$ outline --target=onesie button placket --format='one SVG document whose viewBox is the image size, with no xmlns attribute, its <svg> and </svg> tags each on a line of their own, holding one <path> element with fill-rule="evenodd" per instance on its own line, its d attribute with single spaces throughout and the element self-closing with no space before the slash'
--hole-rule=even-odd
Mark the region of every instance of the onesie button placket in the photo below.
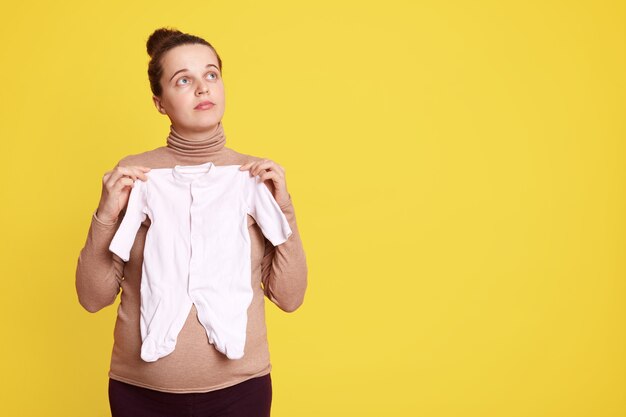
<svg viewBox="0 0 626 417">
<path fill-rule="evenodd" d="M 203 247 L 202 236 L 202 216 L 197 207 L 201 196 L 201 192 L 200 188 L 209 184 L 214 165 L 211 161 L 204 164 L 193 166 L 186 166 L 176 165 L 172 170 L 172 175 L 176 181 L 187 186 L 190 197 L 190 205 L 189 209 L 190 217 L 190 249 L 189 272 L 187 288 L 188 294 L 193 285 L 194 280 L 197 274 L 201 273 Z"/>
</svg>

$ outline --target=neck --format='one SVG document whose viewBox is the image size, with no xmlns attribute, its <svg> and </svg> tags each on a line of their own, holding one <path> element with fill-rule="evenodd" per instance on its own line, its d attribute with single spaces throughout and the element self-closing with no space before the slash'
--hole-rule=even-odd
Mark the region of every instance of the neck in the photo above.
<svg viewBox="0 0 626 417">
<path fill-rule="evenodd" d="M 171 149 L 178 154 L 192 156 L 209 156 L 219 151 L 224 148 L 226 139 L 221 120 L 213 131 L 202 135 L 194 134 L 193 136 L 189 134 L 181 135 L 171 124 L 169 134 L 167 138 L 167 147 Z"/>
</svg>

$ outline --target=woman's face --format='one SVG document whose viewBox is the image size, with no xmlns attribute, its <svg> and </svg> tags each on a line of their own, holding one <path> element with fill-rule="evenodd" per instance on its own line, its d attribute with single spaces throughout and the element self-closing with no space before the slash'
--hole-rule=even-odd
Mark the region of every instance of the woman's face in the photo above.
<svg viewBox="0 0 626 417">
<path fill-rule="evenodd" d="M 163 72 L 160 82 L 162 87 L 161 97 L 153 96 L 154 104 L 160 112 L 168 115 L 175 130 L 182 135 L 192 138 L 203 138 L 215 129 L 223 117 L 225 106 L 224 86 L 216 56 L 210 47 L 200 44 L 190 44 L 177 46 L 165 53 L 161 60 Z M 198 107 L 199 103 L 209 101 L 214 104 Z"/>
</svg>

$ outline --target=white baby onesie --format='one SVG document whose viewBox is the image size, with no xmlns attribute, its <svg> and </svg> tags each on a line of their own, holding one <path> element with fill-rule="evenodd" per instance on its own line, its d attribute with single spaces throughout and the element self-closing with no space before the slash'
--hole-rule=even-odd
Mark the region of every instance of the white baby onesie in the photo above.
<svg viewBox="0 0 626 417">
<path fill-rule="evenodd" d="M 197 308 L 199 320 L 206 330 L 209 342 L 231 360 L 243 357 L 246 337 L 247 311 L 253 296 L 251 284 L 251 242 L 247 225 L 247 213 L 255 219 L 265 237 L 275 246 L 285 242 L 292 233 L 288 222 L 269 189 L 258 176 L 250 176 L 249 171 L 239 171 L 240 165 L 215 166 L 211 161 L 204 164 L 151 169 L 147 174 L 148 181 L 135 180 L 123 219 L 108 248 L 127 262 L 139 227 L 148 215 L 151 221 L 146 236 L 140 289 L 141 297 L 140 327 L 142 338 L 141 356 L 144 361 L 152 362 L 172 352 L 193 303 Z"/>
</svg>

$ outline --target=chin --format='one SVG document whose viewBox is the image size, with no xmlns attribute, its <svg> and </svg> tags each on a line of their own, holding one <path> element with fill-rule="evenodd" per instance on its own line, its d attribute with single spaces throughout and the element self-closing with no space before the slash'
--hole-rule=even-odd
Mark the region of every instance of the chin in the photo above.
<svg viewBox="0 0 626 417">
<path fill-rule="evenodd" d="M 196 123 L 190 123 L 190 128 L 191 126 L 193 130 L 200 131 L 205 131 L 210 130 L 215 128 L 219 123 L 221 119 L 217 119 L 213 118 L 212 119 L 199 121 L 198 120 L 194 121 Z"/>
<path fill-rule="evenodd" d="M 219 123 L 222 119 L 222 115 L 221 114 L 219 115 L 211 115 L 211 117 L 206 119 L 202 120 L 201 124 L 205 126 L 213 126 Z"/>
</svg>

